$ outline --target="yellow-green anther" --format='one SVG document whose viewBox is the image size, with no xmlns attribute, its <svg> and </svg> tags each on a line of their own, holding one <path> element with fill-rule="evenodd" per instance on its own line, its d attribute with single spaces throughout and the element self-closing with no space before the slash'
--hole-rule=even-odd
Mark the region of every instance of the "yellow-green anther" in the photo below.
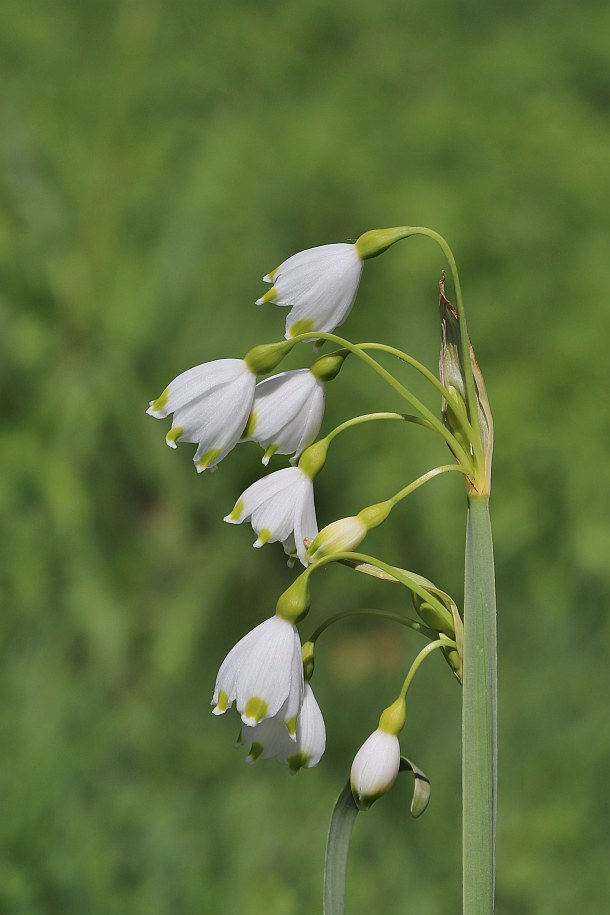
<svg viewBox="0 0 610 915">
<path fill-rule="evenodd" d="M 276 343 L 258 345 L 249 350 L 244 357 L 244 361 L 251 372 L 256 375 L 266 374 L 276 368 L 286 355 L 290 352 L 294 345 L 293 341 L 281 341 Z"/>
<path fill-rule="evenodd" d="M 309 573 L 305 571 L 287 588 L 279 598 L 276 607 L 276 616 L 294 624 L 303 618 L 308 612 L 311 604 L 309 582 Z"/>
<path fill-rule="evenodd" d="M 363 260 L 375 257 L 387 250 L 392 245 L 398 241 L 406 237 L 405 227 L 396 227 L 392 228 L 371 230 L 366 232 L 359 237 L 355 244 L 356 251 L 359 257 Z"/>
<path fill-rule="evenodd" d="M 314 656 L 315 645 L 313 641 L 308 641 L 302 644 L 303 669 L 305 682 L 309 682 L 313 676 L 315 663 Z"/>
<path fill-rule="evenodd" d="M 310 370 L 317 379 L 322 382 L 327 382 L 333 380 L 338 374 L 342 367 L 344 361 L 349 354 L 349 350 L 340 350 L 340 351 L 326 355 L 320 358 L 311 366 Z"/>
<path fill-rule="evenodd" d="M 384 502 L 374 504 L 361 510 L 356 517 L 366 526 L 368 530 L 375 528 L 385 521 L 393 507 L 392 502 L 388 500 Z"/>
<path fill-rule="evenodd" d="M 406 718 L 406 700 L 400 696 L 394 703 L 384 710 L 379 720 L 379 730 L 392 735 L 397 736 L 404 726 Z"/>
<path fill-rule="evenodd" d="M 324 466 L 326 460 L 329 444 L 328 440 L 324 438 L 305 449 L 298 461 L 298 466 L 310 479 L 314 479 Z"/>
</svg>

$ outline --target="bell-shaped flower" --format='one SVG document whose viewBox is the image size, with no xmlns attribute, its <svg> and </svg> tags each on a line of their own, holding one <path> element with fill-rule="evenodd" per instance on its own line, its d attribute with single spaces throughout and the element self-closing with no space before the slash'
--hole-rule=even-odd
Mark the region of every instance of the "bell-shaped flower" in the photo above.
<svg viewBox="0 0 610 915">
<path fill-rule="evenodd" d="M 174 413 L 172 426 L 166 437 L 166 443 L 175 449 L 177 442 L 190 442 L 199 444 L 193 459 L 198 472 L 214 467 L 238 442 L 246 425 L 253 403 L 256 384 L 256 378 L 243 359 L 219 359 L 191 368 L 176 377 L 156 400 L 151 401 L 147 413 L 160 420 Z"/>
<path fill-rule="evenodd" d="M 262 279 L 274 285 L 256 304 L 270 301 L 278 305 L 292 306 L 286 322 L 286 338 L 290 339 L 300 333 L 316 331 L 330 332 L 344 322 L 352 307 L 361 277 L 363 262 L 354 244 L 343 243 L 320 246 L 297 253 L 286 260 L 274 271 Z"/>
<path fill-rule="evenodd" d="M 325 387 L 308 368 L 282 372 L 268 378 L 256 385 L 254 401 L 244 439 L 258 442 L 265 450 L 263 464 L 267 464 L 272 454 L 295 454 L 294 461 L 317 436 L 324 415 Z"/>
<path fill-rule="evenodd" d="M 280 715 L 266 719 L 256 726 L 242 728 L 239 744 L 248 746 L 249 750 L 246 762 L 253 762 L 259 758 L 275 758 L 288 765 L 292 773 L 304 767 L 311 768 L 317 765 L 324 753 L 326 742 L 326 731 L 323 717 L 310 684 L 305 683 L 303 703 L 296 724 L 296 740 L 292 739 L 285 724 Z"/>
<path fill-rule="evenodd" d="M 318 532 L 312 479 L 298 467 L 289 467 L 274 472 L 255 482 L 242 493 L 230 514 L 223 519 L 227 522 L 237 524 L 249 518 L 258 537 L 253 546 L 258 548 L 269 542 L 281 541 L 288 556 L 297 555 L 302 564 L 306 565 L 304 539 L 314 539 Z"/>
<path fill-rule="evenodd" d="M 287 725 L 294 736 L 296 719 L 302 707 L 304 690 L 303 667 L 300 640 L 296 625 L 276 615 L 264 621 L 240 640 L 231 650 L 221 665 L 217 678 L 212 702 L 214 715 L 222 714 L 235 703 L 245 725 L 252 727 L 267 719 L 276 716 Z"/>
<path fill-rule="evenodd" d="M 373 802 L 388 791 L 393 785 L 398 773 L 400 764 L 400 747 L 398 737 L 394 734 L 390 733 L 378 728 L 365 742 L 359 750 L 354 759 L 351 770 L 350 780 L 353 796 L 359 808 L 365 810 L 369 808 Z"/>
</svg>

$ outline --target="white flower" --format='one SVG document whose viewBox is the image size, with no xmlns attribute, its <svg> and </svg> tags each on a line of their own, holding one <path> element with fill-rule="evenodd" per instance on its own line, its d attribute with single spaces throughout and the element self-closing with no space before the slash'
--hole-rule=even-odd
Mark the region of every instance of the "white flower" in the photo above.
<svg viewBox="0 0 610 915">
<path fill-rule="evenodd" d="M 387 792 L 393 785 L 398 773 L 400 764 L 400 749 L 398 737 L 378 728 L 365 742 L 357 753 L 352 765 L 350 779 L 352 791 L 354 798 L 360 809 L 368 809 L 374 801 Z"/>
<path fill-rule="evenodd" d="M 255 727 L 243 727 L 239 743 L 248 746 L 249 752 L 246 761 L 253 762 L 258 758 L 277 758 L 280 762 L 287 763 L 291 771 L 295 772 L 302 767 L 311 768 L 317 765 L 325 751 L 326 737 L 325 725 L 323 717 L 310 685 L 305 683 L 303 704 L 296 723 L 296 742 L 291 739 L 285 723 L 278 716 L 266 719 Z"/>
<path fill-rule="evenodd" d="M 351 551 L 360 544 L 368 532 L 368 528 L 358 516 L 354 516 L 335 520 L 321 530 L 307 549 L 306 556 L 313 562 L 333 553 Z"/>
<path fill-rule="evenodd" d="M 177 376 L 156 400 L 150 402 L 147 413 L 160 420 L 174 412 L 172 427 L 165 438 L 169 446 L 175 448 L 178 441 L 197 443 L 198 447 L 193 459 L 198 472 L 215 466 L 235 445 L 242 434 L 252 408 L 256 383 L 256 377 L 242 359 L 219 359 L 194 367 Z"/>
<path fill-rule="evenodd" d="M 221 666 L 217 678 L 212 702 L 214 706 L 213 713 L 218 715 L 223 713 L 235 703 L 245 725 L 252 727 L 266 719 L 276 716 L 291 727 L 293 734 L 297 715 L 301 710 L 304 689 L 302 657 L 300 639 L 295 625 L 280 617 L 274 616 L 259 625 L 240 640 L 228 654 Z"/>
<path fill-rule="evenodd" d="M 295 453 L 295 460 L 315 438 L 319 430 L 324 413 L 325 387 L 309 369 L 298 369 L 281 373 L 270 377 L 256 385 L 254 402 L 248 423 L 246 440 L 257 441 L 265 450 L 263 464 L 267 464 L 272 453 L 287 454 Z"/>
<path fill-rule="evenodd" d="M 329 332 L 343 323 L 351 310 L 359 284 L 363 264 L 354 244 L 332 244 L 312 248 L 298 253 L 285 260 L 275 271 L 263 278 L 265 282 L 273 283 L 273 288 L 258 300 L 256 304 L 270 301 L 278 305 L 293 306 L 286 321 L 286 339 L 290 338 L 302 332 L 319 331 Z"/>
<path fill-rule="evenodd" d="M 315 511 L 313 481 L 298 467 L 289 467 L 272 473 L 255 482 L 242 493 L 231 513 L 224 518 L 226 522 L 237 524 L 250 518 L 252 526 L 257 535 L 254 546 L 258 548 L 268 542 L 282 541 L 285 552 L 290 556 L 296 554 L 303 565 L 306 565 L 304 538 L 314 539 L 318 531 Z"/>
</svg>

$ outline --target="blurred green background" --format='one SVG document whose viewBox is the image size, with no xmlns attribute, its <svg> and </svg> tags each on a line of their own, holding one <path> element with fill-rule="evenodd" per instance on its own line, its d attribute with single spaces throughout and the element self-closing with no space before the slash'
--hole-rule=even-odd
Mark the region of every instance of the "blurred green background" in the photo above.
<svg viewBox="0 0 610 915">
<path fill-rule="evenodd" d="M 190 445 L 173 452 L 162 442 L 166 426 L 145 416 L 146 403 L 184 368 L 283 336 L 284 310 L 254 307 L 263 273 L 300 248 L 354 238 L 369 227 L 426 224 L 447 235 L 460 265 L 471 330 L 497 421 L 494 497 L 500 637 L 500 784 L 497 908 L 502 915 L 560 915 L 607 910 L 610 843 L 608 659 L 610 577 L 608 358 L 610 307 L 606 275 L 610 197 L 610 7 L 595 0 L 488 4 L 478 0 L 357 0 L 281 2 L 10 0 L 0 10 L 0 327 L 2 343 L 1 512 L 2 531 L 0 912 L 12 915 L 284 914 L 320 912 L 325 837 L 330 811 L 356 751 L 395 692 L 419 643 L 415 636 L 363 621 L 335 627 L 320 641 L 315 685 L 328 725 L 328 750 L 319 768 L 292 777 L 273 760 L 249 768 L 232 748 L 238 717 L 211 718 L 208 706 L 218 665 L 233 642 L 267 616 L 291 576 L 278 545 L 253 552 L 251 530 L 221 523 L 237 496 L 261 472 L 259 447 L 240 445 L 213 474 L 195 475 Z M 349 913 L 460 911 L 459 688 L 440 659 L 433 659 L 414 687 L 402 749 L 432 777 L 432 803 L 421 821 L 409 818 L 407 779 L 355 825 L 348 894 Z M 394 341 L 434 368 L 438 354 L 437 283 L 444 259 L 431 242 L 416 238 L 366 266 L 356 307 L 342 330 L 352 339 Z M 337 440 L 316 492 L 321 524 L 380 499 L 447 456 L 442 446 L 421 429 L 356 429 Z M 370 551 L 434 579 L 461 600 L 465 500 L 460 482 L 450 476 L 418 493 L 366 541 Z M 314 583 L 314 606 L 303 635 L 335 608 L 405 606 L 398 590 L 331 568 Z M 396 396 L 350 361 L 329 391 L 324 430 L 362 409 L 394 409 Z M 285 366 L 307 364 L 311 351 L 302 349 Z M 414 388 L 437 408 L 436 399 L 413 378 Z"/>
</svg>

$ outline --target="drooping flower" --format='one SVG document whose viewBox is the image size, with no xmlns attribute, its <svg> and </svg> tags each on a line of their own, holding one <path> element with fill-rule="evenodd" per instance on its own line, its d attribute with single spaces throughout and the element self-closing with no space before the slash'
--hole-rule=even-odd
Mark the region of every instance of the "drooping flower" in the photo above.
<svg viewBox="0 0 610 915">
<path fill-rule="evenodd" d="M 272 454 L 295 454 L 295 460 L 315 438 L 319 430 L 324 413 L 325 387 L 308 368 L 283 372 L 270 377 L 256 385 L 254 401 L 244 439 L 258 442 L 265 450 L 263 464 L 267 464 Z"/>
<path fill-rule="evenodd" d="M 212 702 L 214 706 L 213 713 L 219 716 L 235 703 L 245 725 L 252 727 L 265 720 L 276 716 L 287 725 L 290 733 L 295 734 L 296 720 L 302 706 L 304 689 L 303 668 L 300 640 L 296 625 L 277 615 L 264 621 L 244 636 L 231 650 L 221 665 L 217 678 Z"/>
<path fill-rule="evenodd" d="M 388 791 L 393 785 L 398 773 L 400 764 L 400 747 L 398 737 L 394 734 L 390 733 L 378 728 L 365 742 L 359 750 L 354 759 L 351 770 L 350 780 L 353 796 L 360 809 L 367 810 L 373 802 Z"/>
<path fill-rule="evenodd" d="M 292 306 L 286 322 L 286 339 L 304 332 L 319 331 L 330 332 L 343 323 L 350 311 L 356 295 L 362 271 L 363 262 L 354 244 L 341 243 L 319 246 L 299 252 L 286 260 L 274 271 L 263 278 L 264 282 L 273 283 L 272 289 L 256 301 L 258 305 L 269 301 L 281 306 Z"/>
<path fill-rule="evenodd" d="M 223 519 L 227 522 L 237 524 L 249 518 L 258 538 L 253 545 L 258 548 L 269 542 L 281 541 L 288 556 L 297 555 L 302 564 L 306 566 L 304 539 L 314 539 L 318 532 L 312 479 L 299 467 L 289 467 L 274 472 L 255 482 L 242 493 L 230 514 Z"/>
<path fill-rule="evenodd" d="M 219 359 L 191 368 L 176 377 L 156 400 L 151 401 L 147 413 L 161 420 L 173 412 L 172 426 L 165 439 L 169 447 L 176 448 L 176 442 L 190 442 L 199 444 L 193 459 L 198 472 L 214 467 L 236 444 L 242 434 L 252 407 L 257 379 L 243 359 Z"/>
<path fill-rule="evenodd" d="M 287 764 L 293 773 L 302 767 L 311 768 L 317 765 L 324 753 L 326 742 L 326 734 L 323 716 L 310 685 L 305 683 L 303 703 L 296 723 L 296 741 L 292 740 L 281 716 L 266 719 L 256 726 L 242 728 L 239 744 L 248 746 L 249 752 L 246 761 L 253 762 L 259 758 L 276 758 L 281 762 Z"/>
</svg>

